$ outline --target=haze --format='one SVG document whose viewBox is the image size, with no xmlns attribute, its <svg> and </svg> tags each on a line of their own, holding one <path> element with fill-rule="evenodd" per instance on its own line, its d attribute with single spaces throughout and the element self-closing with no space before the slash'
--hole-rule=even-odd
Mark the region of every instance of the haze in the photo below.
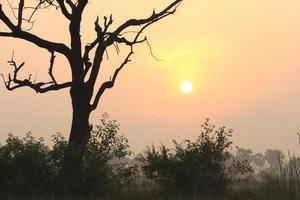
<svg viewBox="0 0 300 200">
<path fill-rule="evenodd" d="M 270 148 L 276 148 L 298 152 L 298 142 L 297 133 L 300 129 L 300 5 L 299 0 L 209 0 L 186 0 L 175 15 L 167 18 L 152 27 L 144 34 L 148 36 L 154 55 L 163 61 L 158 62 L 151 55 L 147 45 L 142 45 L 137 48 L 132 61 L 120 75 L 114 88 L 105 94 L 98 109 L 92 114 L 92 122 L 96 123 L 101 117 L 101 113 L 106 112 L 121 124 L 121 130 L 128 139 L 134 152 L 140 152 L 147 145 L 163 143 L 169 144 L 172 139 L 182 140 L 188 138 L 195 138 L 200 131 L 200 125 L 207 117 L 218 126 L 226 126 L 233 129 L 235 145 L 260 151 Z M 50 135 L 59 132 L 68 137 L 71 118 L 71 107 L 68 90 L 39 95 L 28 89 L 21 89 L 8 93 L 1 82 L 0 89 L 0 142 L 4 141 L 8 133 L 23 136 L 29 129 L 36 136 L 42 136 L 49 142 Z M 94 1 L 89 4 L 82 27 L 83 42 L 89 42 L 93 34 L 93 24 L 97 15 L 101 18 L 112 13 L 116 25 L 129 18 L 149 16 L 155 7 L 157 11 L 169 2 L 156 0 L 129 0 L 125 1 L 112 0 L 108 1 Z M 27 63 L 22 74 L 26 76 L 37 73 L 37 79 L 47 80 L 47 68 L 50 58 L 48 53 L 23 41 L 0 38 L 0 71 L 6 74 L 9 70 L 8 62 L 14 49 L 16 61 Z M 35 16 L 37 20 L 32 31 L 52 40 L 68 42 L 67 24 L 55 9 L 41 11 Z M 103 79 L 108 78 L 115 65 L 120 59 L 112 48 L 104 72 Z M 64 59 L 56 63 L 55 72 L 61 80 L 69 79 L 69 72 Z M 193 82 L 193 92 L 188 95 L 182 94 L 179 89 L 180 83 L 186 80 Z M 9 10 L 7 3 L 3 1 L 4 9 Z"/>
</svg>

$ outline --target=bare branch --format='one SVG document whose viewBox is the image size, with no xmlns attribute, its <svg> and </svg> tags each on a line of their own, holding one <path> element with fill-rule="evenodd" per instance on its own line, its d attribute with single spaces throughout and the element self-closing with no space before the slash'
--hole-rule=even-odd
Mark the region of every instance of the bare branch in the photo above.
<svg viewBox="0 0 300 200">
<path fill-rule="evenodd" d="M 2 73 L 0 74 L 4 83 L 4 84 L 6 87 L 7 89 L 7 85 L 4 75 Z"/>
<path fill-rule="evenodd" d="M 88 0 L 78 0 L 77 3 L 77 7 L 76 5 L 75 10 L 79 13 L 77 14 L 81 15 L 84 9 L 88 2 Z"/>
<path fill-rule="evenodd" d="M 14 10 L 14 9 L 9 0 L 7 0 L 7 2 L 15 18 L 16 20 L 17 18 L 16 14 Z"/>
<path fill-rule="evenodd" d="M 129 46 L 140 43 L 146 41 L 146 38 L 139 40 L 138 39 L 141 34 L 145 28 L 154 23 L 175 12 L 177 8 L 183 0 L 176 0 L 168 6 L 162 11 L 157 14 L 154 11 L 151 16 L 147 18 L 138 20 L 134 19 L 129 20 L 123 24 L 112 33 L 107 32 L 109 26 L 113 23 L 112 17 L 111 15 L 109 21 L 105 16 L 104 21 L 104 30 L 102 30 L 98 22 L 98 17 L 95 23 L 95 29 L 97 33 L 97 37 L 99 45 L 98 46 L 95 53 L 94 62 L 93 62 L 91 75 L 88 81 L 91 85 L 94 85 L 98 75 L 103 57 L 104 51 L 105 53 L 108 47 L 116 42 L 119 43 L 123 43 Z M 137 33 L 135 39 L 132 41 L 130 41 L 124 37 L 119 37 L 122 31 L 131 26 L 143 26 Z M 108 35 L 107 40 L 104 36 Z"/>
<path fill-rule="evenodd" d="M 47 49 L 49 51 L 55 51 L 60 53 L 66 56 L 67 57 L 69 57 L 70 51 L 69 46 L 68 48 L 65 44 L 52 42 L 45 40 L 37 36 L 27 32 L 19 30 L 16 30 L 16 31 L 8 33 L 6 32 L 0 32 L 0 37 L 10 37 L 22 39 L 32 43 L 40 47 L 41 48 Z"/>
<path fill-rule="evenodd" d="M 108 33 L 105 27 L 103 33 L 101 29 L 103 40 L 106 34 L 109 37 L 103 42 L 104 46 L 98 45 L 95 55 L 94 60 L 93 66 L 91 74 L 89 81 L 93 85 L 99 72 L 102 59 L 104 53 L 108 46 L 117 44 L 122 43 L 130 47 L 130 51 L 127 56 L 123 62 L 115 71 L 111 80 L 103 83 L 99 89 L 95 97 L 94 101 L 91 105 L 91 111 L 96 109 L 100 99 L 105 90 L 113 87 L 117 78 L 119 73 L 130 60 L 131 55 L 134 53 L 133 48 L 135 44 L 142 43 L 146 41 L 149 46 L 152 55 L 153 55 L 151 47 L 148 42 L 146 37 L 143 39 L 139 40 L 140 36 L 147 27 L 156 22 L 172 14 L 174 14 L 177 8 L 183 0 L 176 0 L 168 6 L 162 11 L 156 14 L 155 10 L 150 17 L 143 19 L 133 19 L 129 20 L 123 24 L 112 33 Z M 133 40 L 131 41 L 124 37 L 120 37 L 121 32 L 132 26 L 143 26 L 137 32 Z M 107 18 L 105 18 L 104 28 L 107 24 Z M 97 22 L 98 25 L 98 19 Z"/>
<path fill-rule="evenodd" d="M 112 16 L 111 14 L 108 20 L 106 16 L 104 16 L 104 31 L 102 31 L 106 33 L 107 32 L 109 27 L 113 22 Z"/>
<path fill-rule="evenodd" d="M 70 50 L 65 44 L 48 41 L 28 32 L 24 31 L 19 27 L 14 25 L 11 21 L 5 14 L 2 9 L 2 5 L 0 3 L 0 20 L 4 22 L 4 24 L 12 31 L 10 32 L 0 32 L 0 37 L 11 37 L 16 38 L 23 39 L 49 51 L 55 51 L 60 53 L 66 56 L 67 57 L 69 57 Z"/>
<path fill-rule="evenodd" d="M 18 10 L 18 25 L 17 25 L 21 30 L 21 26 L 23 17 L 23 15 L 24 1 L 25 0 L 20 0 Z"/>
<path fill-rule="evenodd" d="M 72 10 L 76 8 L 75 4 L 71 1 L 73 0 L 66 0 L 66 3 L 69 5 Z"/>
<path fill-rule="evenodd" d="M 11 59 L 11 60 L 7 62 L 14 68 L 13 75 L 9 74 L 8 77 L 8 81 L 6 81 L 4 76 L 2 73 L 1 75 L 7 90 L 12 91 L 19 88 L 24 87 L 28 87 L 32 89 L 36 92 L 39 93 L 43 93 L 51 91 L 58 90 L 65 88 L 71 87 L 72 83 L 70 82 L 59 84 L 51 82 L 40 82 L 36 83 L 31 81 L 31 73 L 28 78 L 22 80 L 18 79 L 18 73 L 25 64 L 24 62 L 22 63 L 18 66 L 16 62 L 14 60 L 13 55 Z M 54 62 L 54 54 L 52 54 L 51 61 L 50 61 L 50 68 L 53 68 L 53 64 L 51 64 L 52 63 Z M 49 68 L 49 72 L 50 74 L 50 70 Z"/>
<path fill-rule="evenodd" d="M 93 104 L 91 106 L 91 110 L 95 110 L 97 107 L 100 99 L 102 95 L 105 91 L 107 89 L 109 89 L 113 87 L 117 78 L 119 74 L 119 73 L 128 62 L 130 62 L 130 58 L 133 53 L 134 53 L 132 47 L 131 50 L 128 54 L 126 58 L 125 58 L 123 62 L 115 71 L 111 80 L 103 83 L 102 84 L 95 97 Z"/>
<path fill-rule="evenodd" d="M 154 11 L 150 17 L 142 19 L 131 19 L 127 21 L 117 28 L 111 35 L 108 39 L 107 41 L 107 45 L 109 46 L 115 41 L 117 36 L 123 31 L 129 27 L 132 26 L 140 26 L 154 21 L 158 21 L 158 19 L 161 19 L 168 15 L 173 14 L 174 14 L 177 8 L 181 3 L 184 0 L 176 0 L 168 6 L 163 10 L 160 12 L 156 14 L 155 11 Z"/>
<path fill-rule="evenodd" d="M 163 61 L 162 60 L 155 56 L 153 52 L 152 48 L 149 42 L 147 36 L 146 39 L 146 43 L 149 48 L 150 53 L 153 58 L 159 62 Z"/>
<path fill-rule="evenodd" d="M 90 61 L 89 55 L 91 50 L 95 48 L 97 45 L 98 43 L 98 47 L 97 50 L 99 47 L 99 43 L 100 43 L 104 40 L 103 35 L 104 37 L 102 29 L 99 23 L 99 17 L 97 17 L 95 23 L 94 22 L 95 28 L 95 32 L 96 30 L 97 35 L 96 39 L 91 43 L 86 45 L 85 47 L 85 51 L 82 59 L 84 63 L 85 67 L 83 76 L 85 77 L 92 65 L 92 63 Z M 97 57 L 99 57 L 100 56 L 99 51 L 96 50 Z M 104 26 L 107 27 L 106 23 L 106 21 Z M 94 62 L 95 64 L 95 60 L 94 58 Z"/>
<path fill-rule="evenodd" d="M 5 14 L 2 9 L 2 4 L 0 4 L 0 20 L 2 20 L 9 29 L 12 30 L 17 29 L 17 26 L 14 25 Z"/>
<path fill-rule="evenodd" d="M 64 1 L 65 0 L 56 0 L 59 5 L 60 8 L 63 14 L 66 18 L 70 20 L 71 18 L 71 12 L 70 14 L 66 7 Z"/>
<path fill-rule="evenodd" d="M 87 72 L 90 68 L 92 64 L 90 61 L 89 55 L 90 51 L 96 47 L 97 45 L 98 44 L 102 42 L 102 46 L 105 43 L 103 43 L 105 35 L 109 27 L 113 22 L 112 17 L 112 15 L 110 15 L 109 20 L 105 15 L 104 20 L 104 29 L 102 29 L 99 23 L 99 17 L 97 17 L 95 23 L 95 30 L 97 34 L 97 36 L 95 40 L 91 43 L 85 46 L 85 51 L 83 56 L 83 60 L 86 67 L 85 72 L 86 70 L 85 75 Z M 98 56 L 100 56 L 99 54 Z"/>
<path fill-rule="evenodd" d="M 120 51 L 119 47 L 117 42 L 113 44 L 115 48 L 117 54 L 119 55 Z"/>
<path fill-rule="evenodd" d="M 117 43 L 123 43 L 129 46 L 133 46 L 132 45 L 145 42 L 147 40 L 146 36 L 144 39 L 135 41 L 130 41 L 128 40 L 124 37 L 117 37 L 116 40 Z"/>
<path fill-rule="evenodd" d="M 82 47 L 81 32 L 81 28 L 82 14 L 84 9 L 88 2 L 88 0 L 79 0 L 81 1 L 77 1 L 76 7 L 72 11 L 72 17 L 70 21 L 69 30 L 71 42 L 71 57 L 70 63 L 72 71 L 72 79 L 77 82 L 82 82 L 84 81 L 83 77 L 84 69 L 84 62 L 82 58 Z"/>
<path fill-rule="evenodd" d="M 101 39 L 103 33 L 102 30 L 101 26 L 99 24 L 99 17 L 97 17 L 95 23 L 94 22 L 95 26 L 95 30 L 97 34 L 97 38 L 100 39 Z"/>
<path fill-rule="evenodd" d="M 90 60 L 89 59 L 89 54 L 91 50 L 97 46 L 94 57 L 93 62 L 91 65 L 92 69 L 91 74 L 88 81 L 90 85 L 94 85 L 98 76 L 98 75 L 100 68 L 101 63 L 103 59 L 103 55 L 105 51 L 106 53 L 106 45 L 104 39 L 105 31 L 104 33 L 99 23 L 99 19 L 98 16 L 95 22 L 95 30 L 97 34 L 97 38 L 92 42 L 90 46 L 86 46 L 85 52 L 84 55 L 84 61 Z M 108 23 L 106 18 L 103 19 L 105 19 L 104 26 L 105 27 L 104 30 L 107 29 L 112 22 L 112 20 L 111 19 Z"/>
<path fill-rule="evenodd" d="M 56 86 L 57 84 L 57 82 L 53 74 L 53 68 L 54 64 L 55 56 L 54 52 L 51 52 L 50 64 L 49 71 L 48 71 L 50 78 L 51 76 L 52 81 Z"/>
<path fill-rule="evenodd" d="M 26 30 L 31 30 L 35 21 L 31 21 L 35 13 L 40 9 L 49 8 L 47 7 L 53 6 L 57 9 L 60 7 L 54 4 L 53 3 L 54 0 L 38 0 L 38 2 L 36 6 L 25 6 L 25 0 L 20 0 L 19 5 L 17 8 L 13 8 L 13 7 L 9 1 L 10 0 L 6 0 L 9 5 L 12 11 L 14 16 L 17 20 L 18 21 L 17 28 L 18 26 L 21 30 L 22 28 L 22 21 L 25 21 L 31 24 L 31 28 L 30 28 Z M 31 9 L 33 10 L 29 17 L 28 18 L 24 18 L 23 15 L 23 13 L 25 9 Z M 18 15 L 17 17 L 14 10 L 17 9 L 18 11 Z"/>
<path fill-rule="evenodd" d="M 88 82 L 90 83 L 88 84 L 94 85 L 98 76 L 100 70 L 100 66 L 103 59 L 103 56 L 106 51 L 106 47 L 104 42 L 103 41 L 99 41 L 96 49 L 93 61 L 91 73 Z M 102 44 L 99 44 L 100 43 Z"/>
<path fill-rule="evenodd" d="M 92 49 L 95 48 L 96 44 L 97 46 L 98 41 L 97 39 L 95 40 L 91 43 L 86 45 L 85 47 L 85 51 L 83 56 L 83 60 L 86 67 L 90 67 L 92 64 L 90 61 L 89 54 Z"/>
<path fill-rule="evenodd" d="M 28 21 L 30 23 L 32 23 L 31 20 L 36 12 L 40 9 L 44 9 L 50 7 L 50 6 L 54 6 L 57 10 L 59 7 L 59 6 L 54 4 L 54 2 L 53 4 L 54 0 L 39 0 L 37 5 L 33 7 L 31 6 L 24 6 L 24 9 L 33 9 L 33 10 L 29 18 L 25 20 Z"/>
</svg>

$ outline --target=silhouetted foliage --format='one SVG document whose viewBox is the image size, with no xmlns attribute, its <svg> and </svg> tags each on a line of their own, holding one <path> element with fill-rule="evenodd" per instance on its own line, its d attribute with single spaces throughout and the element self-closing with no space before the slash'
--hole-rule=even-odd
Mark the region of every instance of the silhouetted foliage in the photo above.
<svg viewBox="0 0 300 200">
<path fill-rule="evenodd" d="M 83 178 L 81 182 L 85 186 L 82 190 L 81 194 L 87 193 L 87 195 L 91 193 L 95 194 L 103 192 L 104 189 L 110 189 L 104 186 L 114 187 L 112 186 L 119 186 L 123 183 L 123 179 L 128 177 L 121 177 L 118 175 L 127 175 L 119 173 L 120 169 L 126 170 L 127 168 L 126 163 L 111 164 L 108 162 L 113 160 L 111 159 L 121 159 L 132 154 L 129 150 L 128 140 L 124 136 L 119 134 L 119 124 L 114 120 L 110 120 L 106 114 L 105 114 L 101 120 L 100 125 L 96 125 L 94 130 L 92 132 L 91 138 L 88 144 L 83 158 L 82 171 L 82 176 Z"/>
<path fill-rule="evenodd" d="M 229 151 L 232 143 L 230 139 L 232 130 L 225 127 L 217 128 L 208 121 L 207 119 L 202 126 L 202 131 L 198 138 L 194 141 L 186 140 L 180 143 L 173 141 L 175 147 L 173 149 L 169 149 L 162 145 L 158 151 L 155 147 L 156 146 L 148 147 L 142 158 L 140 158 L 144 165 L 142 168 L 146 176 L 151 179 L 155 180 L 165 188 L 186 193 L 200 193 L 212 191 L 222 191 L 225 187 L 232 173 L 241 172 L 241 174 L 247 173 L 253 171 L 246 161 L 240 162 L 233 159 Z M 231 164 L 227 165 L 229 160 L 231 160 Z"/>
<path fill-rule="evenodd" d="M 8 194 L 19 195 L 23 197 L 32 194 L 36 195 L 59 196 L 64 195 L 65 190 L 64 180 L 62 177 L 62 173 L 64 157 L 68 144 L 67 140 L 63 136 L 59 134 L 54 135 L 52 139 L 54 144 L 52 148 L 45 145 L 42 138 L 36 140 L 29 132 L 25 137 L 21 139 L 10 134 L 5 144 L 0 146 L 0 193 L 2 197 Z M 100 124 L 95 126 L 85 152 L 81 166 L 79 177 L 82 184 L 78 190 L 78 194 L 88 196 L 92 195 L 95 196 L 103 194 L 105 191 L 127 184 L 130 179 L 136 172 L 134 166 L 127 166 L 127 162 L 118 162 L 115 164 L 110 161 L 114 160 L 123 159 L 131 153 L 128 149 L 129 147 L 127 139 L 119 133 L 119 125 L 116 121 L 112 120 L 105 114 L 101 120 Z"/>
<path fill-rule="evenodd" d="M 10 134 L 6 140 L 6 144 L 0 147 L 0 187 L 1 193 L 5 192 L 12 193 L 17 193 L 24 194 L 28 191 L 30 193 L 34 191 L 42 192 L 47 190 L 53 176 L 53 172 L 51 168 L 51 164 L 49 152 L 49 148 L 44 144 L 42 139 L 35 139 L 29 132 L 22 140 Z"/>
<path fill-rule="evenodd" d="M 158 150 L 154 145 L 150 147 L 138 158 L 143 163 L 127 158 L 130 154 L 128 142 L 119 132 L 119 124 L 104 114 L 99 124 L 92 127 L 91 138 L 86 147 L 78 175 L 81 186 L 75 193 L 68 193 L 63 174 L 64 156 L 68 146 L 67 140 L 59 133 L 52 136 L 53 145 L 50 147 L 45 144 L 42 138 L 36 139 L 29 133 L 23 138 L 17 138 L 10 133 L 4 145 L 0 145 L 0 199 L 100 199 L 140 199 L 254 199 L 299 199 L 299 189 L 300 183 L 299 173 L 300 159 L 294 155 L 285 160 L 281 150 L 268 150 L 263 154 L 253 154 L 251 150 L 239 148 L 236 155 L 231 154 L 231 139 L 232 130 L 223 127 L 217 128 L 207 120 L 202 126 L 201 135 L 194 141 L 186 140 L 180 143 L 174 141 L 174 146 L 171 150 L 162 144 Z M 278 163 L 279 168 L 272 167 L 265 170 L 260 174 L 261 179 L 248 181 L 253 172 L 253 168 L 242 158 L 249 158 L 253 164 L 266 162 L 274 164 Z M 140 175 L 139 166 L 141 166 L 146 177 Z M 157 187 L 168 193 L 161 193 Z"/>
</svg>

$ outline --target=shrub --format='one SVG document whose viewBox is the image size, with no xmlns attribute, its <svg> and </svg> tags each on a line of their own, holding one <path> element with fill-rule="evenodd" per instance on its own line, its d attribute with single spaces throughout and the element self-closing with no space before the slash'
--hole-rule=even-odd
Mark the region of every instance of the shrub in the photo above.
<svg viewBox="0 0 300 200">
<path fill-rule="evenodd" d="M 146 177 L 156 181 L 164 188 L 170 190 L 179 191 L 185 193 L 202 193 L 212 191 L 222 191 L 230 179 L 231 172 L 236 171 L 240 172 L 243 174 L 253 171 L 246 161 L 241 162 L 235 161 L 229 151 L 232 144 L 230 139 L 232 132 L 232 130 L 225 127 L 217 128 L 213 125 L 210 124 L 209 120 L 206 120 L 202 126 L 202 131 L 198 138 L 194 141 L 186 140 L 180 143 L 173 141 L 174 145 L 174 149 L 168 149 L 162 144 L 158 150 L 154 146 L 148 147 L 140 159 L 143 163 L 142 168 Z M 227 165 L 229 160 L 231 160 L 231 164 Z"/>
<path fill-rule="evenodd" d="M 29 132 L 25 137 L 21 139 L 10 134 L 7 139 L 5 144 L 0 146 L 0 198 L 9 195 L 24 197 L 32 195 L 37 196 L 50 196 L 54 197 L 63 195 L 64 191 L 64 182 L 62 172 L 64 156 L 68 143 L 64 137 L 58 133 L 52 136 L 53 145 L 51 149 L 44 142 L 42 138 L 36 140 Z M 85 152 L 79 177 L 82 184 L 79 194 L 87 196 L 96 196 L 102 194 L 109 189 L 125 184 L 124 180 L 129 180 L 129 176 L 134 175 L 134 171 L 131 167 L 126 165 L 126 162 L 115 164 L 109 162 L 114 159 L 123 159 L 130 154 L 128 141 L 124 136 L 119 133 L 119 124 L 114 120 L 109 119 L 106 113 L 101 120 L 99 125 L 95 125 Z"/>
<path fill-rule="evenodd" d="M 109 119 L 108 115 L 104 114 L 100 124 L 95 126 L 92 132 L 91 138 L 88 144 L 83 158 L 82 171 L 82 176 L 83 178 L 81 182 L 84 186 L 82 189 L 82 193 L 90 194 L 91 193 L 96 194 L 103 193 L 105 190 L 112 189 L 119 186 L 123 183 L 122 181 L 123 179 L 122 174 L 117 174 L 121 169 L 126 170 L 127 168 L 126 163 L 117 163 L 115 164 L 109 161 L 123 159 L 131 154 L 129 150 L 128 140 L 124 136 L 119 133 L 119 124 L 114 120 Z"/>
<path fill-rule="evenodd" d="M 5 145 L 0 147 L 0 175 L 1 183 L 0 189 L 1 193 L 7 192 L 10 193 L 17 193 L 36 192 L 40 193 L 48 191 L 49 185 L 49 181 L 53 175 L 50 166 L 49 148 L 44 144 L 42 138 L 36 139 L 30 135 L 32 133 L 27 133 L 25 138 L 21 139 L 10 134 L 9 135 Z"/>
</svg>

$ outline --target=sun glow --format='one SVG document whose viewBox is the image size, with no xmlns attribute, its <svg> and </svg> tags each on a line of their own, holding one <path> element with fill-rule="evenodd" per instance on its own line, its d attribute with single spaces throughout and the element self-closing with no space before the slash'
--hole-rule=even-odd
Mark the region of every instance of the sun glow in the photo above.
<svg viewBox="0 0 300 200">
<path fill-rule="evenodd" d="M 185 81 L 180 84 L 180 89 L 182 93 L 187 94 L 192 92 L 193 88 L 193 86 L 191 82 L 189 81 Z"/>
</svg>

